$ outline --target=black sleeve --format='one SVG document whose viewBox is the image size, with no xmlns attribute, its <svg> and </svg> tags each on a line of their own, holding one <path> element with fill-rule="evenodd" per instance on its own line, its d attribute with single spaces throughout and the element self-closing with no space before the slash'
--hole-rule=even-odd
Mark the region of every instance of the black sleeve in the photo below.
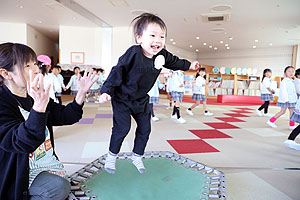
<svg viewBox="0 0 300 200">
<path fill-rule="evenodd" d="M 45 133 L 47 118 L 47 113 L 41 113 L 34 111 L 32 108 L 28 118 L 24 123 L 23 119 L 19 118 L 14 112 L 9 110 L 1 105 L 0 108 L 0 148 L 5 151 L 9 152 L 22 153 L 31 153 L 35 151 L 45 140 Z"/>
<path fill-rule="evenodd" d="M 54 126 L 71 125 L 77 122 L 82 118 L 83 112 L 83 104 L 81 105 L 77 104 L 75 100 L 75 99 L 70 103 L 65 106 L 66 105 L 61 105 L 57 103 L 55 103 L 51 98 L 48 104 L 47 109 L 47 110 L 49 113 L 49 120 L 51 120 L 51 125 Z"/>
<path fill-rule="evenodd" d="M 185 71 L 189 70 L 191 63 L 188 61 L 184 59 L 181 59 L 167 51 L 168 50 L 163 49 L 161 52 L 163 56 L 164 54 L 165 59 L 165 63 L 164 67 L 173 70 L 181 70 Z"/>
<path fill-rule="evenodd" d="M 123 76 L 128 73 L 126 73 L 131 65 L 132 61 L 134 61 L 134 60 L 138 47 L 134 46 L 130 48 L 129 48 L 124 55 L 119 58 L 117 65 L 113 67 L 109 75 L 103 85 L 101 89 L 101 94 L 106 93 L 110 95 L 110 96 L 114 96 L 114 89 L 119 86 L 120 86 L 123 80 Z"/>
</svg>

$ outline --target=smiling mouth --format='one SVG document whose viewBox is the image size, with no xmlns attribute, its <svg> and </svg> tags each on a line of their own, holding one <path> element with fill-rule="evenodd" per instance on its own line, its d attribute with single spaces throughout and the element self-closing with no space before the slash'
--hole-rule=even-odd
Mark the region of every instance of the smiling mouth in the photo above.
<svg viewBox="0 0 300 200">
<path fill-rule="evenodd" d="M 159 45 L 151 45 L 151 47 L 153 50 L 157 50 L 161 48 L 160 47 Z"/>
</svg>

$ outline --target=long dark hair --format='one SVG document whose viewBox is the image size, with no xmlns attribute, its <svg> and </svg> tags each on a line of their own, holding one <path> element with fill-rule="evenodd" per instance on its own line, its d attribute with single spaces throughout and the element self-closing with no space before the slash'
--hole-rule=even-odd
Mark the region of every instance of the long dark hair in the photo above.
<svg viewBox="0 0 300 200">
<path fill-rule="evenodd" d="M 4 44 L 0 44 L 0 68 L 4 69 L 10 72 L 14 71 L 14 67 L 15 65 L 20 72 L 20 74 L 24 77 L 22 77 L 25 83 L 24 71 L 24 68 L 27 63 L 31 61 L 37 61 L 37 57 L 34 51 L 29 47 L 23 44 L 15 43 L 2 43 Z M 4 83 L 4 79 L 0 74 L 0 85 L 2 86 Z"/>
<path fill-rule="evenodd" d="M 206 73 L 206 72 L 206 68 L 202 68 L 204 67 L 200 68 L 199 69 L 196 74 L 195 78 L 196 80 L 198 76 L 199 78 L 199 75 L 200 77 L 199 72 L 204 71 Z M 203 78 L 206 79 L 206 74 L 204 75 Z"/>
<path fill-rule="evenodd" d="M 154 23 L 159 25 L 161 28 L 161 29 L 166 31 L 167 33 L 167 28 L 164 22 L 161 18 L 156 15 L 149 13 L 144 13 L 136 17 L 132 20 L 131 24 L 134 23 L 133 27 L 133 31 L 135 36 L 137 35 L 142 36 L 142 35 L 144 31 L 150 23 Z"/>
<path fill-rule="evenodd" d="M 295 72 L 295 77 L 298 78 L 296 77 L 300 75 L 300 68 L 298 68 Z"/>
<path fill-rule="evenodd" d="M 263 72 L 262 83 L 263 81 L 266 76 L 265 74 L 268 72 L 272 73 L 272 70 L 268 68 L 266 68 L 266 70 L 265 68 Z"/>
</svg>

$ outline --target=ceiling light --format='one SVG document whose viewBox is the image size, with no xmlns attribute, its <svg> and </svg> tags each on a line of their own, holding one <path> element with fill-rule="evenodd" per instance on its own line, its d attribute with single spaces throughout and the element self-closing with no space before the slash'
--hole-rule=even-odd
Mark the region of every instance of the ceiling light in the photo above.
<svg viewBox="0 0 300 200">
<path fill-rule="evenodd" d="M 215 47 L 214 46 L 214 50 L 217 50 L 219 48 Z"/>
<path fill-rule="evenodd" d="M 256 44 L 258 41 L 259 40 L 255 40 Z"/>
<path fill-rule="evenodd" d="M 197 52 L 200 50 L 196 49 L 196 53 Z"/>
<path fill-rule="evenodd" d="M 199 38 L 201 37 L 196 37 L 197 40 L 201 39 Z"/>
<path fill-rule="evenodd" d="M 194 46 L 191 45 L 188 47 L 192 48 Z"/>
<path fill-rule="evenodd" d="M 25 7 L 22 5 L 16 5 L 17 8 L 23 9 Z"/>
<path fill-rule="evenodd" d="M 253 46 L 253 48 L 256 48 L 256 46 Z"/>
<path fill-rule="evenodd" d="M 224 45 L 227 47 L 230 45 L 226 44 Z"/>
<path fill-rule="evenodd" d="M 230 49 L 229 45 L 227 48 L 226 46 L 226 49 Z"/>
<path fill-rule="evenodd" d="M 225 42 L 221 41 L 219 42 L 222 44 Z"/>
<path fill-rule="evenodd" d="M 43 22 L 40 20 L 35 21 L 40 24 Z"/>
<path fill-rule="evenodd" d="M 171 43 L 174 45 L 177 43 L 175 42 Z"/>
<path fill-rule="evenodd" d="M 212 48 L 211 44 L 209 47 L 210 48 Z"/>
<path fill-rule="evenodd" d="M 219 5 L 215 5 L 210 8 L 211 11 L 216 12 L 223 12 L 227 11 L 227 12 L 231 10 L 232 8 L 232 6 L 231 5 L 223 4 L 217 4 Z"/>
<path fill-rule="evenodd" d="M 204 46 L 208 45 L 206 44 L 208 43 L 203 43 Z"/>
<path fill-rule="evenodd" d="M 170 41 L 173 42 L 175 40 L 171 38 Z"/>
<path fill-rule="evenodd" d="M 233 40 L 233 37 L 229 37 L 229 40 Z"/>
<path fill-rule="evenodd" d="M 274 44 L 271 43 L 268 45 L 272 46 Z"/>
</svg>

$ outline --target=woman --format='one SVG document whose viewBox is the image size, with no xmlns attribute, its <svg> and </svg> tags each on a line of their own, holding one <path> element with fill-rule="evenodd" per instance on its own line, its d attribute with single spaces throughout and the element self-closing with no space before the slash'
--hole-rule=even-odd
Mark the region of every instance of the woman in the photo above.
<svg viewBox="0 0 300 200">
<path fill-rule="evenodd" d="M 78 80 L 79 91 L 74 101 L 65 106 L 55 103 L 49 96 L 50 85 L 44 86 L 44 78 L 39 72 L 36 55 L 34 51 L 29 47 L 23 44 L 5 43 L 0 45 L 0 161 L 0 199 L 20 200 L 21 199 L 65 199 L 70 191 L 70 183 L 64 178 L 66 174 L 62 164 L 55 154 L 53 147 L 53 133 L 48 131 L 48 127 L 74 124 L 82 118 L 83 110 L 82 110 L 84 98 L 86 93 L 94 82 L 94 75 L 85 73 L 83 77 Z"/>
</svg>

